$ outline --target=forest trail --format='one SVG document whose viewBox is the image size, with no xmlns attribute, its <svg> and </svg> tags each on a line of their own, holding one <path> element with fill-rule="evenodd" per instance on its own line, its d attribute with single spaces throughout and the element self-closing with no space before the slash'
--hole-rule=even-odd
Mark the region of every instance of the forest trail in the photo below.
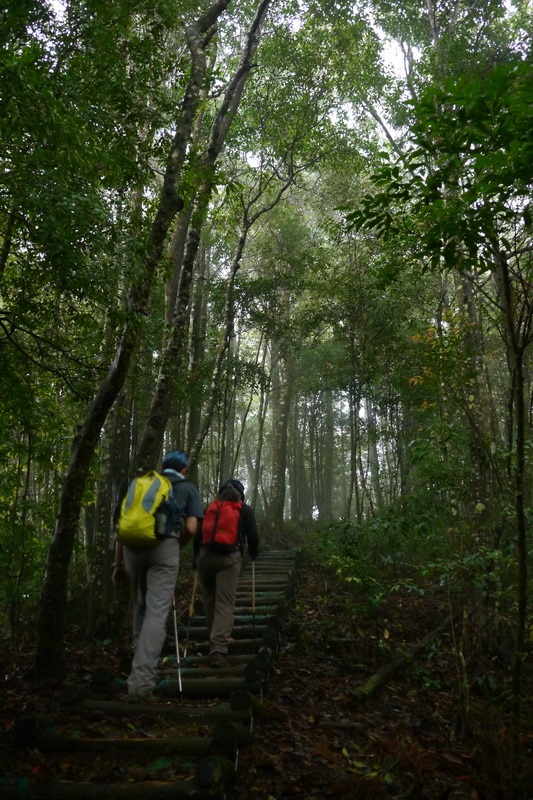
<svg viewBox="0 0 533 800">
<path fill-rule="evenodd" d="M 254 564 L 246 564 L 239 581 L 235 623 L 228 655 L 229 666 L 215 669 L 208 667 L 205 619 L 194 604 L 194 590 L 185 619 L 174 610 L 160 666 L 160 680 L 155 691 L 161 702 L 150 704 L 126 703 L 128 659 L 113 658 L 113 653 L 88 653 L 77 644 L 68 654 L 78 678 L 65 683 L 56 697 L 36 693 L 26 698 L 23 684 L 10 692 L 12 721 L 6 720 L 4 747 L 9 755 L 0 766 L 0 797 L 136 798 L 225 798 L 238 779 L 239 749 L 253 742 L 255 717 L 279 647 L 281 627 L 286 620 L 297 582 L 297 557 L 294 551 L 264 551 Z M 11 677 L 24 678 L 21 672 Z"/>
<path fill-rule="evenodd" d="M 191 620 L 187 659 L 183 657 L 188 625 L 178 624 L 182 686 L 180 691 L 172 629 L 162 667 L 161 705 L 134 706 L 123 703 L 127 670 L 115 645 L 85 642 L 74 635 L 67 646 L 71 674 L 60 695 L 43 693 L 27 679 L 34 646 L 27 644 L 4 659 L 5 695 L 2 717 L 4 731 L 0 772 L 0 797 L 139 798 L 179 797 L 247 800 L 402 798 L 417 800 L 507 798 L 508 777 L 505 755 L 506 717 L 500 706 L 483 690 L 471 699 L 468 731 L 460 712 L 458 684 L 444 596 L 400 591 L 374 602 L 356 594 L 339 580 L 305 564 L 298 570 L 294 553 L 263 554 L 257 563 L 255 616 L 250 566 L 242 575 L 239 591 L 239 611 L 227 671 L 208 670 L 203 653 L 201 615 Z M 358 691 L 369 680 L 408 651 L 416 653 L 388 675 L 386 683 L 362 699 Z"/>
<path fill-rule="evenodd" d="M 202 793 L 263 800 L 351 798 L 511 800 L 511 788 L 533 786 L 531 759 L 533 707 L 533 334 L 533 20 L 528 0 L 361 0 L 270 0 L 179 2 L 172 0 L 10 0 L 2 6 L 0 165 L 0 658 L 3 678 L 0 796 L 82 791 L 108 796 L 138 793 L 200 792 L 195 763 L 205 761 Z M 259 526 L 261 544 L 305 552 L 295 594 L 283 609 L 280 631 L 265 610 L 244 605 L 228 670 L 213 676 L 195 649 L 177 680 L 172 612 L 160 709 L 125 707 L 129 652 L 128 587 L 113 590 L 110 578 L 117 505 L 136 470 L 156 468 L 165 446 L 187 448 L 190 480 L 199 490 L 202 510 L 229 476 L 239 477 Z M 179 620 L 186 620 L 191 565 L 187 556 L 178 580 Z M 271 659 L 248 650 L 259 633 Z M 526 788 L 512 800 L 533 800 Z M 199 618 L 188 633 L 201 638 Z"/>
</svg>

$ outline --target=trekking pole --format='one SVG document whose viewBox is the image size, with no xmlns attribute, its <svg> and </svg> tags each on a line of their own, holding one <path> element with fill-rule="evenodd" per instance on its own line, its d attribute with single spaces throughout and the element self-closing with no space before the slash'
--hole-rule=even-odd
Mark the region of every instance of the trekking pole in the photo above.
<svg viewBox="0 0 533 800">
<path fill-rule="evenodd" d="M 252 562 L 252 617 L 253 639 L 253 649 L 255 654 L 256 647 L 255 622 L 256 593 L 255 586 L 255 559 Z"/>
<path fill-rule="evenodd" d="M 198 571 L 194 569 L 193 584 L 192 593 L 189 608 L 189 617 L 188 621 L 186 637 L 184 653 L 184 658 L 186 658 L 187 654 L 189 639 L 190 635 L 191 621 L 194 614 L 194 609 L 196 593 L 198 576 Z"/>
<path fill-rule="evenodd" d="M 176 653 L 178 674 L 179 690 L 182 694 L 182 685 L 181 666 L 178 635 L 177 616 L 176 604 L 175 599 L 175 595 L 173 592 L 172 600 L 173 608 L 174 628 L 176 649 Z"/>
</svg>

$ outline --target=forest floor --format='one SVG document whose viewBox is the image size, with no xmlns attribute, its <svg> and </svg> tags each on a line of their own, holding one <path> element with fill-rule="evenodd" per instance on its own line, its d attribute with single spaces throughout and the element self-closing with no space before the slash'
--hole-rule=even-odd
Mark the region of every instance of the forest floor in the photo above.
<svg viewBox="0 0 533 800">
<path fill-rule="evenodd" d="M 490 676 L 479 676 L 470 692 L 468 718 L 462 708 L 459 676 L 450 626 L 374 693 L 360 701 L 353 692 L 377 672 L 439 627 L 448 614 L 447 600 L 441 591 L 419 593 L 399 590 L 371 602 L 334 579 L 324 580 L 323 571 L 306 570 L 277 663 L 277 673 L 264 700 L 253 751 L 242 753 L 241 770 L 247 775 L 246 786 L 236 794 L 237 800 L 301 798 L 307 800 L 401 798 L 412 800 L 506 800 L 511 797 L 508 748 L 509 717 L 499 681 L 508 684 L 504 665 L 495 662 Z M 524 692 L 527 699 L 524 715 L 531 725 L 522 735 L 525 776 L 522 783 L 524 800 L 533 800 L 533 682 L 529 673 Z"/>
<path fill-rule="evenodd" d="M 504 690 L 506 665 L 495 664 L 492 674 L 475 680 L 469 695 L 469 713 L 465 716 L 450 626 L 377 690 L 362 700 L 353 694 L 367 679 L 436 629 L 448 615 L 446 599 L 439 591 L 421 593 L 402 590 L 371 600 L 331 576 L 325 579 L 323 570 L 305 567 L 288 623 L 282 631 L 280 651 L 254 726 L 255 742 L 240 751 L 237 783 L 227 800 L 331 800 L 378 800 L 382 798 L 413 800 L 506 800 L 510 798 L 509 717 Z M 48 695 L 30 681 L 34 645 L 28 641 L 8 649 L 5 642 L 0 660 L 4 688 L 0 718 L 5 736 L 21 712 L 57 708 L 57 695 Z M 112 665 L 119 672 L 121 649 L 107 643 L 87 642 L 73 632 L 69 637 L 66 656 L 74 679 Z M 525 775 L 521 786 L 533 788 L 533 729 L 523 727 L 522 747 Z M 46 754 L 25 753 L 24 766 L 32 772 L 46 771 Z M 524 719 L 533 720 L 531 671 L 526 674 Z M 65 757 L 60 767 L 70 779 L 91 780 L 71 770 Z M 79 730 L 80 736 L 94 733 L 95 719 L 87 718 L 87 731 Z M 13 754 L 6 751 L 0 762 L 0 778 L 7 758 L 11 765 Z M 524 788 L 520 797 L 531 800 L 533 792 Z"/>
</svg>

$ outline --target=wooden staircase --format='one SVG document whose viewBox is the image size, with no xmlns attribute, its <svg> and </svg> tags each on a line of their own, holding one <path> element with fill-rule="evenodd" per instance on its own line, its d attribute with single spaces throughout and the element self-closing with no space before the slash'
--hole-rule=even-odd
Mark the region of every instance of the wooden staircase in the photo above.
<svg viewBox="0 0 533 800">
<path fill-rule="evenodd" d="M 155 691 L 162 701 L 157 704 L 133 704 L 125 702 L 125 681 L 105 670 L 94 676 L 90 687 L 73 685 L 62 687 L 55 714 L 25 714 L 15 724 L 12 743 L 14 748 L 36 748 L 47 755 L 48 775 L 35 777 L 15 776 L 0 780 L 0 798 L 82 798 L 144 800 L 195 798 L 201 800 L 226 797 L 229 790 L 239 779 L 239 750 L 253 742 L 255 725 L 260 718 L 263 693 L 267 691 L 280 640 L 297 586 L 298 558 L 296 551 L 263 551 L 255 563 L 255 588 L 253 584 L 251 562 L 245 565 L 238 586 L 236 616 L 228 657 L 229 667 L 212 669 L 208 664 L 208 646 L 204 617 L 199 613 L 177 628 L 179 647 L 179 667 L 173 629 L 161 662 L 161 679 Z M 73 780 L 54 777 L 54 765 L 59 758 L 68 760 Z M 95 732 L 91 738 L 75 734 L 77 720 L 81 728 Z"/>
</svg>

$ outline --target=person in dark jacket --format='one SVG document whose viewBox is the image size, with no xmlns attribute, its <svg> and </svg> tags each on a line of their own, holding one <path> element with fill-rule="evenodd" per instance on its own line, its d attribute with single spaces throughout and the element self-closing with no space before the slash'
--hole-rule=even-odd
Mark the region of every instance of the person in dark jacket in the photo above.
<svg viewBox="0 0 533 800">
<path fill-rule="evenodd" d="M 198 570 L 203 592 L 207 629 L 210 647 L 209 654 L 209 665 L 213 667 L 222 667 L 227 666 L 228 643 L 233 629 L 237 586 L 241 570 L 243 553 L 245 545 L 252 562 L 256 559 L 259 549 L 259 540 L 256 519 L 253 509 L 244 502 L 244 487 L 241 481 L 231 477 L 220 486 L 217 501 L 243 502 L 238 525 L 238 538 L 236 544 L 223 544 L 216 542 L 202 541 L 202 525 L 199 526 L 193 542 L 193 567 Z"/>
</svg>

